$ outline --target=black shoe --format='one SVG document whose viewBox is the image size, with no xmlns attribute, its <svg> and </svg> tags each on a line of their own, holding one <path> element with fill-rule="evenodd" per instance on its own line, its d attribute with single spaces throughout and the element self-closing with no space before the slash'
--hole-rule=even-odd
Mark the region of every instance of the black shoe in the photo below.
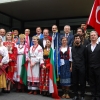
<svg viewBox="0 0 100 100">
<path fill-rule="evenodd" d="M 100 97 L 96 97 L 96 100 L 100 100 Z"/>
<path fill-rule="evenodd" d="M 72 100 L 79 100 L 79 97 L 75 96 Z"/>
<path fill-rule="evenodd" d="M 80 100 L 85 100 L 85 98 L 83 97 L 81 97 Z"/>
<path fill-rule="evenodd" d="M 95 96 L 94 98 L 93 96 L 91 100 L 96 100 Z"/>
<path fill-rule="evenodd" d="M 7 93 L 10 93 L 10 90 L 7 90 Z"/>
<path fill-rule="evenodd" d="M 46 96 L 46 91 L 43 91 L 42 94 L 44 96 Z"/>
<path fill-rule="evenodd" d="M 3 93 L 7 93 L 7 90 L 2 90 Z"/>
</svg>

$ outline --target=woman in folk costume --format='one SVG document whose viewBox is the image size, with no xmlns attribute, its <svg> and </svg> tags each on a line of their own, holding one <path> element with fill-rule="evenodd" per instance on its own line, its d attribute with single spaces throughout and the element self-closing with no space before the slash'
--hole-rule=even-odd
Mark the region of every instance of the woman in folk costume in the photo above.
<svg viewBox="0 0 100 100">
<path fill-rule="evenodd" d="M 2 36 L 0 36 L 0 88 L 6 88 L 6 71 L 5 71 L 8 66 L 9 58 L 8 52 L 7 48 L 2 45 L 2 40 L 3 42 Z"/>
<path fill-rule="evenodd" d="M 45 95 L 49 96 L 49 73 L 50 71 L 49 66 L 45 66 L 49 63 L 50 63 L 48 59 L 48 58 L 50 51 L 52 38 L 49 36 L 48 37 L 46 41 L 46 47 L 44 49 L 43 54 L 44 60 L 44 64 L 45 65 L 41 66 L 40 73 L 40 92 L 42 92 L 42 95 L 47 96 Z"/>
<path fill-rule="evenodd" d="M 23 91 L 24 93 L 24 89 L 23 78 L 22 74 L 25 74 L 23 73 L 22 73 L 22 69 L 24 66 L 25 62 L 26 61 L 22 59 L 25 59 L 22 57 L 25 57 L 25 35 L 24 34 L 20 34 L 19 36 L 20 44 L 16 45 L 17 49 L 17 70 L 14 74 L 14 78 L 13 78 L 16 83 L 17 92 Z"/>
<path fill-rule="evenodd" d="M 72 61 L 71 56 L 71 47 L 68 47 L 67 43 L 68 41 L 66 37 L 62 37 L 61 41 L 62 43 L 61 47 L 60 48 L 60 85 L 61 83 L 63 93 L 62 98 L 66 98 L 69 99 L 70 98 L 69 93 L 69 88 L 71 84 L 71 68 L 73 67 L 70 67 L 70 61 Z"/>
<path fill-rule="evenodd" d="M 9 57 L 9 61 L 8 65 L 9 63 L 8 67 L 7 72 L 9 78 L 7 79 L 8 83 L 7 81 L 7 87 L 5 91 L 9 93 L 10 91 L 11 82 L 13 82 L 14 71 L 16 71 L 16 67 L 17 55 L 17 48 L 15 47 L 15 43 L 12 42 L 13 38 L 11 32 L 7 32 L 9 33 L 6 33 L 6 42 L 3 43 L 3 44 L 8 50 Z"/>
<path fill-rule="evenodd" d="M 28 73 L 27 71 L 28 77 L 28 89 L 32 91 L 29 92 L 29 94 L 37 94 L 37 91 L 35 91 L 39 89 L 39 83 L 40 69 L 40 62 L 42 58 L 43 60 L 43 51 L 42 47 L 38 44 L 39 38 L 37 36 L 33 36 L 32 38 L 32 42 L 34 42 L 34 45 L 30 47 L 30 57 L 29 62 L 30 60 L 28 67 Z"/>
</svg>

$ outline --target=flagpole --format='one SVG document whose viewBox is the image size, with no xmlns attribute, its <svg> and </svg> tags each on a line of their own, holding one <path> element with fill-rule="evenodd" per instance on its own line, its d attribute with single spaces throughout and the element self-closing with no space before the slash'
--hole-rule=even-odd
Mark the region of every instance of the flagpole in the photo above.
<svg viewBox="0 0 100 100">
<path fill-rule="evenodd" d="M 59 81 L 59 77 L 58 70 L 58 31 L 57 34 L 57 49 L 56 47 L 57 53 L 57 81 Z"/>
</svg>

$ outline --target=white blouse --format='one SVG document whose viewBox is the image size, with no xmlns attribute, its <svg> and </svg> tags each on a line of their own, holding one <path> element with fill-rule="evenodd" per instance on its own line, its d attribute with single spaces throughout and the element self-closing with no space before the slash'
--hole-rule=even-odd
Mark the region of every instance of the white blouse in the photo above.
<svg viewBox="0 0 100 100">
<path fill-rule="evenodd" d="M 69 61 L 72 61 L 72 58 L 71 47 L 69 47 Z M 61 47 L 61 49 L 60 50 L 64 53 L 67 51 L 68 47 Z"/>
<path fill-rule="evenodd" d="M 9 62 L 9 57 L 7 48 L 4 46 L 0 46 L 0 55 L 3 56 L 1 63 L 6 64 Z"/>
</svg>

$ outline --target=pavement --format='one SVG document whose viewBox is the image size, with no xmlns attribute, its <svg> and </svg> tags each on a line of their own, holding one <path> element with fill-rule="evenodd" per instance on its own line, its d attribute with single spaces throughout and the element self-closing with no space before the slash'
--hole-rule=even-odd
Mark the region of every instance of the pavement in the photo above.
<svg viewBox="0 0 100 100">
<path fill-rule="evenodd" d="M 39 95 L 35 95 L 26 93 L 24 93 L 11 92 L 9 93 L 0 93 L 0 100 L 54 100 L 54 99 L 50 97 L 46 97 L 38 94 Z M 91 96 L 90 92 L 86 92 L 85 99 L 86 100 L 91 100 Z M 73 96 L 73 93 L 70 94 L 71 97 L 72 98 L 67 100 L 72 100 Z M 62 99 L 62 98 L 59 100 L 65 100 L 67 99 Z M 58 95 L 61 95 L 61 93 L 60 92 L 62 91 L 59 92 L 60 94 Z"/>
</svg>

